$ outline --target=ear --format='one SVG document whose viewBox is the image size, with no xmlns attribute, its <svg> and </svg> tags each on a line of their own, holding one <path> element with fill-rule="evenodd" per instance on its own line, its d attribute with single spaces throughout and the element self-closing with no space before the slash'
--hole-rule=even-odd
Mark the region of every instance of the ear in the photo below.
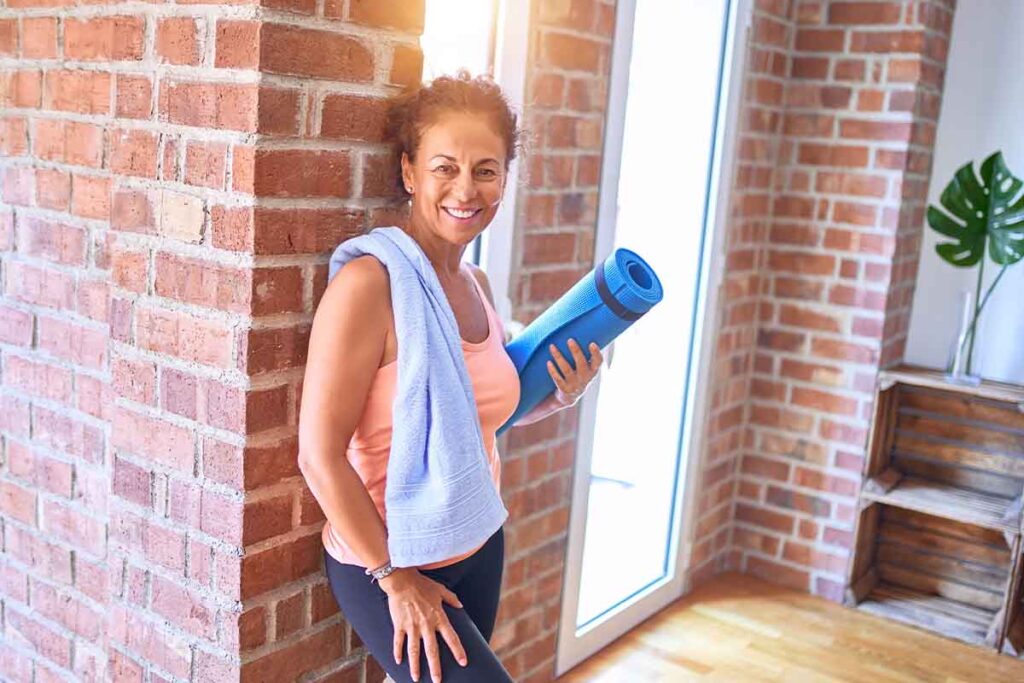
<svg viewBox="0 0 1024 683">
<path fill-rule="evenodd" d="M 403 185 L 406 187 L 412 186 L 413 175 L 412 164 L 406 152 L 402 152 L 401 159 L 401 166 Z"/>
</svg>

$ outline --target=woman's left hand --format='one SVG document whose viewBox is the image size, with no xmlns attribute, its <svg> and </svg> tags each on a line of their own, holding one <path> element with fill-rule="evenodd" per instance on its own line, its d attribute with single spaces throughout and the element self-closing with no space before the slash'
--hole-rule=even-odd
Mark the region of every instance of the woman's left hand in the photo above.
<svg viewBox="0 0 1024 683">
<path fill-rule="evenodd" d="M 589 347 L 591 354 L 589 362 L 585 357 L 582 349 L 575 339 L 570 338 L 567 343 L 575 364 L 570 364 L 553 343 L 549 348 L 554 362 L 548 360 L 547 365 L 548 372 L 556 386 L 556 397 L 563 405 L 568 406 L 574 405 L 584 393 L 589 385 L 597 375 L 603 361 L 603 356 L 597 344 L 592 342 Z"/>
</svg>

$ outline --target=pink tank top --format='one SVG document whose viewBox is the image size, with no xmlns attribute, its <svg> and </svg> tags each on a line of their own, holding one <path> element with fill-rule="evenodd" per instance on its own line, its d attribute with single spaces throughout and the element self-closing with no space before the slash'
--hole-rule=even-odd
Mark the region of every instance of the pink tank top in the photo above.
<svg viewBox="0 0 1024 683">
<path fill-rule="evenodd" d="M 463 351 L 478 410 L 484 444 L 495 488 L 500 493 L 501 464 L 496 447 L 496 430 L 515 412 L 520 396 L 520 383 L 515 367 L 504 348 L 504 329 L 499 317 L 491 306 L 476 277 L 470 274 L 487 314 L 489 335 L 482 342 L 472 343 L 462 340 Z M 385 487 L 392 432 L 392 410 L 397 370 L 397 360 L 379 368 L 370 388 L 363 414 L 349 444 L 346 456 L 368 491 L 382 520 L 386 523 Z M 324 547 L 337 562 L 366 567 L 327 522 L 322 533 Z M 482 545 L 466 553 L 438 562 L 420 566 L 424 569 L 441 567 L 461 561 L 479 550 Z"/>
</svg>

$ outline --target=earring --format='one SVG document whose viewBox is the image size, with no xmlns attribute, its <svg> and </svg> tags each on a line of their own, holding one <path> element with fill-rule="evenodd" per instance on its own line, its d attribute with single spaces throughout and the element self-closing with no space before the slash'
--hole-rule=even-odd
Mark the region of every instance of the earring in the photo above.
<svg viewBox="0 0 1024 683">
<path fill-rule="evenodd" d="M 412 187 L 408 186 L 406 186 L 405 190 L 406 188 L 407 193 L 412 194 L 413 194 L 413 190 Z"/>
</svg>

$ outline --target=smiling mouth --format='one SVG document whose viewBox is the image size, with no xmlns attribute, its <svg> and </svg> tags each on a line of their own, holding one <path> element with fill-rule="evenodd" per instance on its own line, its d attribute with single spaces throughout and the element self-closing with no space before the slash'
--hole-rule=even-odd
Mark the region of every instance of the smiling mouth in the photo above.
<svg viewBox="0 0 1024 683">
<path fill-rule="evenodd" d="M 482 209 L 460 210 L 447 207 L 442 207 L 445 213 L 458 220 L 468 220 L 474 217 L 482 211 Z"/>
</svg>

